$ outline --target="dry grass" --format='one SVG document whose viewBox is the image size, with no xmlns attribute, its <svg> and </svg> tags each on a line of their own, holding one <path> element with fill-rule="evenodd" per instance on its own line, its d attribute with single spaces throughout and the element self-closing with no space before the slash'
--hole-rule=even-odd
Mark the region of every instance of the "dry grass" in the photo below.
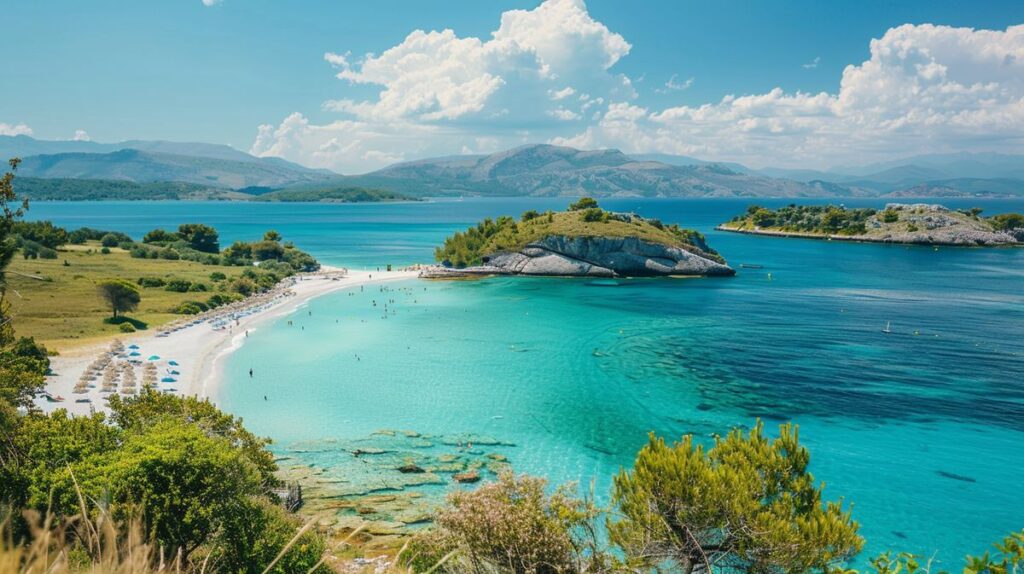
<svg viewBox="0 0 1024 574">
<path fill-rule="evenodd" d="M 98 243 L 85 246 L 69 246 L 59 252 L 56 260 L 24 260 L 18 255 L 7 270 L 9 288 L 8 299 L 12 304 L 19 336 L 32 336 L 52 349 L 63 350 L 89 342 L 118 334 L 118 326 L 102 322 L 111 312 L 96 293 L 96 282 L 110 278 L 122 278 L 134 283 L 141 277 L 175 278 L 202 282 L 212 287 L 210 272 L 219 271 L 232 278 L 244 271 L 241 267 L 209 266 L 189 261 L 156 260 L 131 258 L 127 252 L 116 248 L 106 255 L 100 253 Z M 181 293 L 171 292 L 158 288 L 141 288 L 142 300 L 138 310 L 128 315 L 147 324 L 150 330 L 181 316 L 169 313 L 169 309 L 184 300 L 206 300 L 212 293 Z"/>
</svg>

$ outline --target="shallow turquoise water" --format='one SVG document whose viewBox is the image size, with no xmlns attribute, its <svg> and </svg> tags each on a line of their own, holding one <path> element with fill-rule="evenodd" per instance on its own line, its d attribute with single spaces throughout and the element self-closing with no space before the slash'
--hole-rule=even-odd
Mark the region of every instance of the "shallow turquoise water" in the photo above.
<svg viewBox="0 0 1024 574">
<path fill-rule="evenodd" d="M 509 278 L 447 283 L 410 281 L 327 296 L 255 332 L 230 360 L 220 403 L 284 449 L 300 443 L 311 461 L 350 469 L 354 458 L 317 440 L 363 441 L 380 428 L 407 429 L 434 436 L 433 443 L 465 441 L 471 433 L 508 457 L 516 470 L 549 476 L 554 482 L 594 480 L 597 494 L 607 494 L 612 473 L 629 463 L 650 430 L 673 438 L 689 432 L 705 437 L 764 418 L 772 426 L 787 420 L 799 422 L 816 477 L 827 483 L 826 495 L 852 500 L 871 554 L 890 547 L 938 555 L 945 568 L 955 568 L 962 554 L 983 552 L 990 542 L 1024 525 L 1024 472 L 1024 249 L 932 249 L 753 237 L 713 232 L 713 225 L 746 208 L 746 200 L 618 201 L 604 203 L 707 231 L 709 243 L 733 263 L 764 264 L 764 270 L 744 269 L 735 278 L 601 281 Z M 562 205 L 563 200 L 469 200 L 418 205 L 37 204 L 32 214 L 64 224 L 125 229 L 137 235 L 157 226 L 198 220 L 218 226 L 226 240 L 253 237 L 272 226 L 326 262 L 360 267 L 429 260 L 432 247 L 448 233 L 483 217 Z M 1024 202 L 982 202 L 987 212 L 1024 211 Z M 895 333 L 880 333 L 887 320 Z"/>
</svg>

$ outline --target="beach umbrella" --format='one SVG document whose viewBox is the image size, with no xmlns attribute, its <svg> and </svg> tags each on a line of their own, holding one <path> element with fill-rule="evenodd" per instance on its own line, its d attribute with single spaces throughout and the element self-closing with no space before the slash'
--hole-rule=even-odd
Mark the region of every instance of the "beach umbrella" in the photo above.
<svg viewBox="0 0 1024 574">
<path fill-rule="evenodd" d="M 161 358 L 157 355 L 152 355 L 147 359 L 150 361 L 155 361 L 160 359 Z"/>
<path fill-rule="evenodd" d="M 128 347 L 128 348 L 134 350 L 136 350 L 140 348 L 138 345 L 133 344 Z"/>
<path fill-rule="evenodd" d="M 176 370 L 171 370 L 170 373 L 172 375 L 180 375 L 180 372 Z"/>
<path fill-rule="evenodd" d="M 130 353 L 129 352 L 129 356 L 133 357 L 137 356 L 141 356 L 141 353 L 137 352 L 138 351 L 134 351 Z"/>
<path fill-rule="evenodd" d="M 174 366 L 179 366 L 179 365 L 176 361 L 172 360 L 171 359 L 168 363 L 169 365 Z"/>
<path fill-rule="evenodd" d="M 165 377 L 161 379 L 161 382 L 168 383 L 172 382 L 176 382 L 176 379 L 172 377 Z"/>
</svg>

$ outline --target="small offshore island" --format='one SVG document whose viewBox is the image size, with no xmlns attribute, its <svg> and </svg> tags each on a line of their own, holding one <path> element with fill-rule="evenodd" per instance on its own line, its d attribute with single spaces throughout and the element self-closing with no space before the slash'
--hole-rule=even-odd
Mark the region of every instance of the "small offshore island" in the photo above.
<svg viewBox="0 0 1024 574">
<path fill-rule="evenodd" d="M 706 244 L 703 234 L 632 214 L 607 212 L 593 198 L 585 197 L 570 205 L 567 211 L 541 213 L 531 210 L 524 213 L 519 221 L 507 216 L 486 220 L 476 226 L 447 238 L 442 246 L 435 250 L 435 259 L 442 265 L 426 269 L 420 276 L 428 278 L 445 278 L 494 275 L 621 277 L 666 276 L 732 276 L 735 272 L 720 255 Z"/>
<path fill-rule="evenodd" d="M 868 242 L 904 244 L 963 246 L 1024 246 L 1024 214 L 1009 213 L 982 218 L 980 208 L 957 211 L 935 204 L 907 204 L 889 203 L 883 211 L 867 208 L 846 208 L 842 206 L 805 206 L 791 205 L 773 210 L 754 205 L 749 207 L 747 212 L 717 227 L 723 231 L 760 235 Z"/>
</svg>

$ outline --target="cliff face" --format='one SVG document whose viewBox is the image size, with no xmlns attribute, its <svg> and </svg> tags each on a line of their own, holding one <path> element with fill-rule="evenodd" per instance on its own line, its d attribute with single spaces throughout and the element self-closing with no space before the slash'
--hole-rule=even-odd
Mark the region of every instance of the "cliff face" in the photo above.
<svg viewBox="0 0 1024 574">
<path fill-rule="evenodd" d="M 611 277 L 620 276 L 729 276 L 735 273 L 732 268 L 695 252 L 633 238 L 548 236 L 517 251 L 497 253 L 486 258 L 484 265 L 448 272 L 450 274 L 510 274 L 514 275 Z M 447 273 L 439 272 L 438 277 Z"/>
</svg>

